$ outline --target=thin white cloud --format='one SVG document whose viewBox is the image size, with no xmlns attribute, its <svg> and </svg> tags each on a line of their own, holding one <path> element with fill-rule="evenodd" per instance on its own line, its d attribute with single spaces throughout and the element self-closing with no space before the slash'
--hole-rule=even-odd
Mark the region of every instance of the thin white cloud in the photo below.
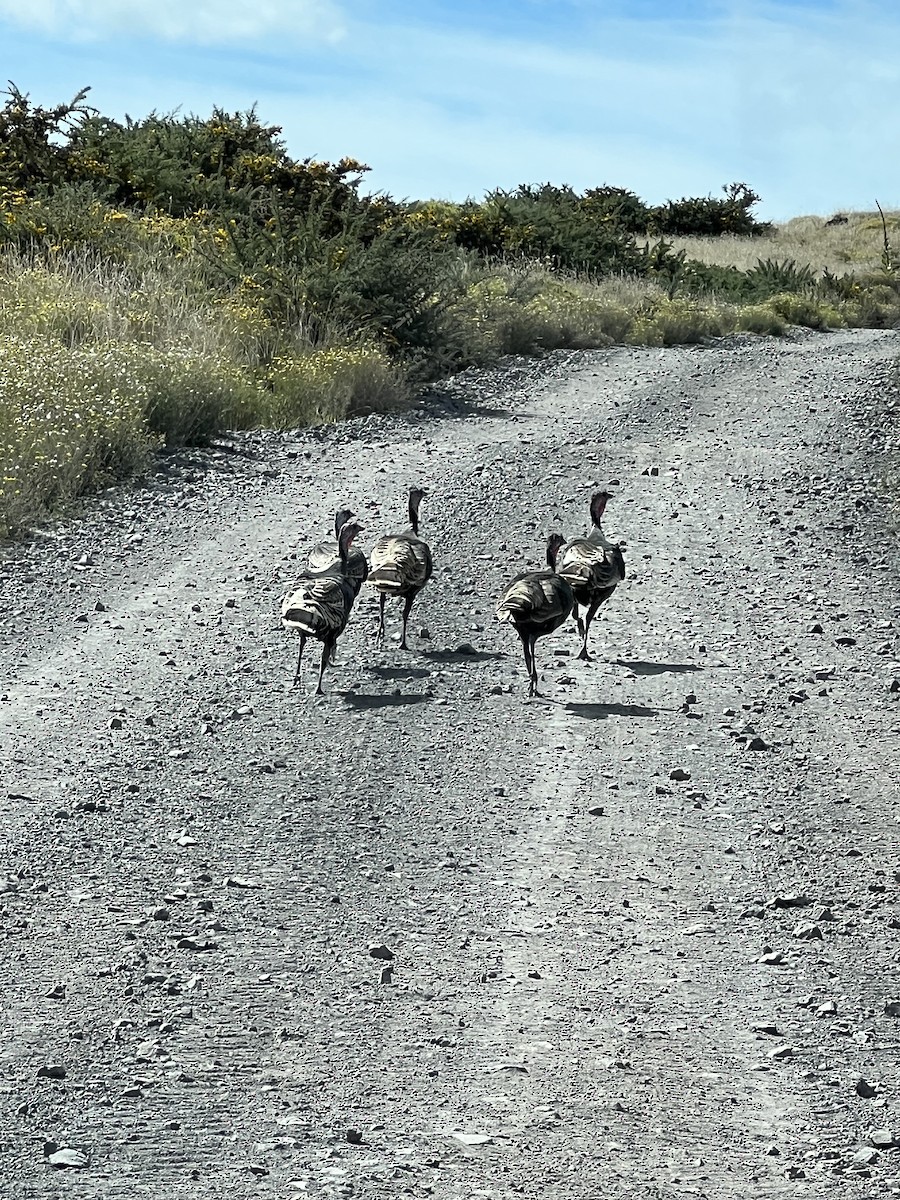
<svg viewBox="0 0 900 1200">
<path fill-rule="evenodd" d="M 298 130 L 342 128 L 346 137 L 367 131 L 356 151 L 373 164 L 375 181 L 399 194 L 477 193 L 486 187 L 547 180 L 586 187 L 606 182 L 634 189 L 650 201 L 717 191 L 724 183 L 743 179 L 763 195 L 765 215 L 779 219 L 801 212 L 829 212 L 840 206 L 872 208 L 875 197 L 893 206 L 900 202 L 900 180 L 893 154 L 900 115 L 900 65 L 893 50 L 900 42 L 900 10 L 886 0 L 835 0 L 828 10 L 793 4 L 722 5 L 720 18 L 694 22 L 664 19 L 596 20 L 592 31 L 561 38 L 558 24 L 543 44 L 515 37 L 514 26 L 506 36 L 373 26 L 364 40 L 352 36 L 346 52 L 365 43 L 369 65 L 377 61 L 380 73 L 367 81 L 363 115 L 352 79 L 328 95 L 278 98 L 290 143 Z M 430 161 L 436 186 L 422 190 L 423 164 Z M 465 189 L 452 185 L 453 178 L 470 180 Z"/>
<path fill-rule="evenodd" d="M 0 17 L 22 28 L 34 30 L 62 40 L 85 42 L 115 39 L 124 34 L 133 39 L 149 36 L 170 42 L 215 45 L 309 37 L 333 42 L 343 35 L 345 28 L 341 13 L 331 0 L 28 0 L 0 0 Z"/>
</svg>

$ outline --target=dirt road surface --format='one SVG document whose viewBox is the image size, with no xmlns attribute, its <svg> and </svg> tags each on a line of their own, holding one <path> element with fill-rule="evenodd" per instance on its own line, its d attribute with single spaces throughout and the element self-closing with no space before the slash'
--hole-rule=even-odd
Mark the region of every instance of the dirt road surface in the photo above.
<svg viewBox="0 0 900 1200">
<path fill-rule="evenodd" d="M 900 334 L 871 331 L 569 355 L 465 377 L 401 417 L 367 418 L 330 431 L 247 437 L 234 452 L 186 453 L 163 461 L 144 486 L 108 493 L 81 518 L 0 560 L 0 878 L 0 1173 L 4 1198 L 420 1197 L 469 1198 L 879 1197 L 900 1193 L 900 603 L 897 543 L 882 485 L 896 430 L 875 414 L 894 402 Z M 312 654 L 299 689 L 290 689 L 297 647 L 277 622 L 277 604 L 340 505 L 357 510 L 364 544 L 405 523 L 404 493 L 413 483 L 430 490 L 421 515 L 438 567 L 413 611 L 411 652 L 375 647 L 376 603 L 364 591 L 318 701 Z M 578 662 L 574 626 L 538 644 L 543 699 L 528 701 L 518 639 L 493 619 L 493 600 L 512 573 L 539 565 L 548 532 L 582 533 L 592 489 L 613 481 L 605 532 L 625 541 L 629 576 L 594 624 L 595 663 Z"/>
</svg>

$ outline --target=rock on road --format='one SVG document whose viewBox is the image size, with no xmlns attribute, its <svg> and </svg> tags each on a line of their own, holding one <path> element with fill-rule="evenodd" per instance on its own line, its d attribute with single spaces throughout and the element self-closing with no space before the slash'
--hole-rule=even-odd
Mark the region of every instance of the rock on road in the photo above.
<svg viewBox="0 0 900 1200">
<path fill-rule="evenodd" d="M 874 1196 L 900 1194 L 900 853 L 897 840 L 900 731 L 898 553 L 881 484 L 893 433 L 871 417 L 892 391 L 900 334 L 862 330 L 773 341 L 740 338 L 707 347 L 586 352 L 464 377 L 403 416 L 362 419 L 333 430 L 239 438 L 235 452 L 174 455 L 142 486 L 107 493 L 76 520 L 0 560 L 0 910 L 0 1175 L 7 1198 L 357 1196 L 602 1198 Z M 425 485 L 422 533 L 434 548 L 436 575 L 413 609 L 411 653 L 374 645 L 375 600 L 364 590 L 318 701 L 312 660 L 291 691 L 296 645 L 278 626 L 277 603 L 342 504 L 360 513 L 363 545 L 405 522 L 405 489 Z M 605 532 L 626 542 L 627 579 L 593 624 L 594 664 L 578 663 L 574 625 L 537 646 L 544 699 L 529 701 L 518 639 L 493 619 L 493 599 L 513 572 L 539 566 L 547 533 L 584 531 L 591 490 L 615 480 Z"/>
</svg>

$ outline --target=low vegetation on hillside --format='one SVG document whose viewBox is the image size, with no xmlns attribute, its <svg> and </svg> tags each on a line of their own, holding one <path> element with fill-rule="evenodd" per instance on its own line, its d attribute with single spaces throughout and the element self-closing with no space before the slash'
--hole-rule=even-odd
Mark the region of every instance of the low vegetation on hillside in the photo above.
<svg viewBox="0 0 900 1200">
<path fill-rule="evenodd" d="M 286 428 L 400 406 L 427 381 L 468 366 L 565 347 L 691 342 L 739 330 L 778 335 L 788 326 L 893 325 L 900 317 L 900 264 L 893 253 L 897 216 L 855 215 L 834 223 L 811 217 L 776 228 L 754 219 L 758 197 L 745 183 L 728 184 L 720 197 L 688 198 L 650 207 L 626 189 L 525 186 L 457 204 L 440 201 L 403 202 L 363 191 L 366 166 L 347 158 L 336 164 L 291 158 L 274 126 L 262 125 L 255 112 L 151 116 L 114 122 L 89 106 L 84 92 L 69 103 L 42 109 L 11 84 L 0 115 L 0 535 L 12 536 L 83 494 L 136 471 L 160 445 L 204 441 L 225 429 L 264 425 Z"/>
</svg>

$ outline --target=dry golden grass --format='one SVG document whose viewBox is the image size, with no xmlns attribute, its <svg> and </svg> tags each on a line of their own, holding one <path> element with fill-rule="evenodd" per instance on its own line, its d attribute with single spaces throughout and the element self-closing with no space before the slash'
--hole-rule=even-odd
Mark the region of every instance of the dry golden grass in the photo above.
<svg viewBox="0 0 900 1200">
<path fill-rule="evenodd" d="M 140 468 L 160 441 L 203 440 L 228 427 L 313 425 L 402 405 L 420 381 L 416 362 L 392 360 L 383 348 L 343 335 L 313 347 L 292 329 L 275 329 L 252 291 L 214 296 L 186 262 L 161 258 L 134 269 L 105 263 L 88 251 L 61 255 L 50 261 L 9 251 L 0 256 L 0 538 L 17 534 L 86 493 Z M 696 342 L 738 331 L 777 336 L 793 323 L 818 328 L 845 326 L 900 327 L 900 275 L 882 270 L 883 230 L 878 214 L 852 214 L 845 225 L 827 226 L 824 218 L 797 218 L 765 238 L 676 239 L 676 247 L 711 265 L 753 268 L 759 259 L 786 260 L 859 278 L 821 289 L 782 290 L 751 304 L 713 294 L 693 295 L 675 279 L 666 286 L 648 279 L 613 277 L 589 280 L 528 263 L 479 266 L 461 260 L 463 288 L 443 312 L 440 346 L 447 371 L 496 361 L 502 355 L 625 344 L 658 346 Z M 889 238 L 900 250 L 900 213 L 888 213 Z"/>
<path fill-rule="evenodd" d="M 305 425 L 398 406 L 409 394 L 403 374 L 377 349 L 349 344 L 315 349 L 284 336 L 282 353 L 272 359 L 273 332 L 259 312 L 237 300 L 222 301 L 204 292 L 178 262 L 137 272 L 101 262 L 88 252 L 59 255 L 52 263 L 11 251 L 0 255 L 0 540 L 20 533 L 51 512 L 64 510 L 77 498 L 139 469 L 160 442 L 202 441 L 227 428 L 269 424 Z"/>
<path fill-rule="evenodd" d="M 834 274 L 865 273 L 880 268 L 883 245 L 883 228 L 879 213 L 847 213 L 847 224 L 827 225 L 829 218 L 814 216 L 798 217 L 776 227 L 772 235 L 761 237 L 677 237 L 670 239 L 676 251 L 684 249 L 688 257 L 711 265 L 735 267 L 743 271 L 754 267 L 759 259 L 780 261 L 793 260 L 799 265 L 808 265 L 820 274 L 826 269 Z M 897 250 L 900 245 L 900 211 L 886 212 L 889 237 Z"/>
</svg>

